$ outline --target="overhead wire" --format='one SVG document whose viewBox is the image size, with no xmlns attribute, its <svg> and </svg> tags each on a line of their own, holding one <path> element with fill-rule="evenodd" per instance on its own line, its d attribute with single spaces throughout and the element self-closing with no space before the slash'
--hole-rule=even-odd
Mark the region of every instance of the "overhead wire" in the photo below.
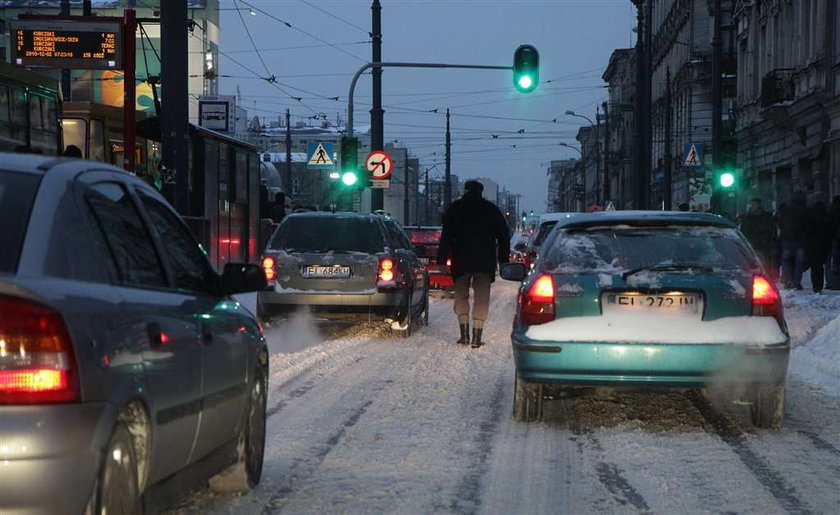
<svg viewBox="0 0 840 515">
<path fill-rule="evenodd" d="M 320 12 L 340 21 L 345 24 L 354 28 L 366 34 L 372 38 L 373 36 L 372 32 L 369 31 L 347 20 L 325 10 L 305 0 L 299 0 L 304 4 Z"/>
<path fill-rule="evenodd" d="M 267 76 L 273 77 L 271 72 L 264 60 L 243 17 L 237 1 L 238 0 L 233 0 L 234 5 L 236 9 L 238 16 L 247 35 L 251 43 L 258 58 L 266 71 Z"/>
</svg>

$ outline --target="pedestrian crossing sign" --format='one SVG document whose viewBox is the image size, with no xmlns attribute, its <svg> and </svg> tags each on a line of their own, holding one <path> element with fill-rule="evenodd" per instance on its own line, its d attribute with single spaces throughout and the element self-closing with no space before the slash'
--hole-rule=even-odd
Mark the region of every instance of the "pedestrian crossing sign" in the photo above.
<svg viewBox="0 0 840 515">
<path fill-rule="evenodd" d="M 314 142 L 316 143 L 309 143 L 307 150 L 307 167 L 313 169 L 331 169 L 335 167 L 334 151 L 333 144 L 329 143 Z"/>
<path fill-rule="evenodd" d="M 684 155 L 683 168 L 698 169 L 702 168 L 702 145 L 698 144 L 691 143 L 684 145 Z"/>
</svg>

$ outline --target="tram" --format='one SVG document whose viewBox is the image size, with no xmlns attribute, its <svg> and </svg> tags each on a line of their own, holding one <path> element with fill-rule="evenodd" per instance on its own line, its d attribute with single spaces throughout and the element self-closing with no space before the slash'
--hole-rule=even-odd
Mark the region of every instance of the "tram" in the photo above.
<svg viewBox="0 0 840 515">
<path fill-rule="evenodd" d="M 62 148 L 62 137 L 59 122 L 61 102 L 57 81 L 36 73 L 16 67 L 0 60 L 0 152 L 13 152 L 17 151 L 41 153 L 48 155 L 60 155 Z"/>
<path fill-rule="evenodd" d="M 180 208 L 182 217 L 188 224 L 218 270 L 223 270 L 225 264 L 231 262 L 258 262 L 260 257 L 259 214 L 259 198 L 261 165 L 257 147 L 223 134 L 190 123 L 189 133 L 189 188 L 188 207 Z M 137 123 L 137 136 L 152 142 L 161 142 L 160 121 L 158 117 L 150 117 Z M 175 194 L 174 177 L 163 177 L 162 193 L 174 204 Z"/>
</svg>

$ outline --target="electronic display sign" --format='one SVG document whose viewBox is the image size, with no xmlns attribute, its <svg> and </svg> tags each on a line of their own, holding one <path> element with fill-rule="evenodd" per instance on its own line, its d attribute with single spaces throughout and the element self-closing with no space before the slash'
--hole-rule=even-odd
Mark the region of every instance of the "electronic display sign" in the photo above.
<svg viewBox="0 0 840 515">
<path fill-rule="evenodd" d="M 119 22 L 91 22 L 56 20 L 25 20 L 13 22 L 10 35 L 12 51 L 12 63 L 19 66 L 34 67 L 45 67 L 69 69 L 103 69 L 120 70 L 122 65 L 122 36 Z"/>
</svg>

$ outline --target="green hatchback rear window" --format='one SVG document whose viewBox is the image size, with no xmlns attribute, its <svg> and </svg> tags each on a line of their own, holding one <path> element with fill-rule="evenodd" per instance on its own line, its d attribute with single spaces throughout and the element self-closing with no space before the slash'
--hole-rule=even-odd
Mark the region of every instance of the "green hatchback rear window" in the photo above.
<svg viewBox="0 0 840 515">
<path fill-rule="evenodd" d="M 18 262 L 28 223 L 30 213 L 41 176 L 3 171 L 0 172 L 0 226 L 0 273 L 14 273 L 17 268 Z"/>
</svg>

